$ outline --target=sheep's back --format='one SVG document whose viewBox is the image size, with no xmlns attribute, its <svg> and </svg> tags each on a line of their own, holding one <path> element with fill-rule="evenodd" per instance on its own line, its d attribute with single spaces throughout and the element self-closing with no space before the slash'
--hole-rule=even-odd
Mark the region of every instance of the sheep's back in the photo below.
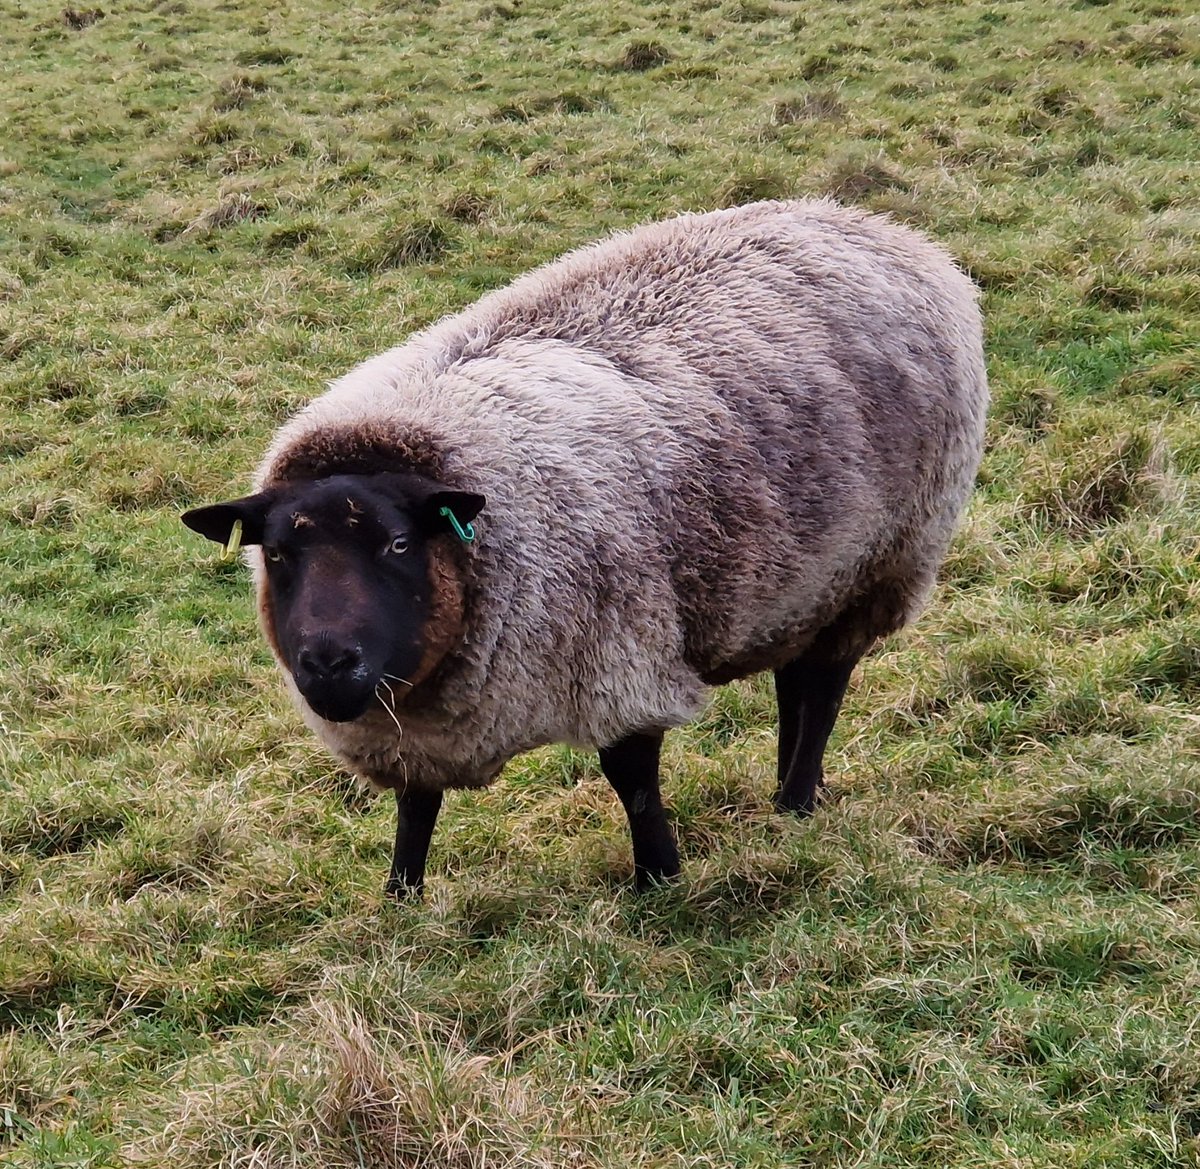
<svg viewBox="0 0 1200 1169">
<path fill-rule="evenodd" d="M 607 362 L 626 393 L 628 417 L 651 415 L 657 426 L 642 427 L 658 521 L 678 603 L 689 664 L 703 676 L 724 677 L 787 660 L 819 627 L 873 588 L 887 586 L 897 603 L 871 635 L 886 633 L 915 613 L 930 586 L 975 473 L 981 447 L 986 388 L 976 291 L 941 249 L 901 226 L 827 203 L 773 203 L 659 223 L 583 250 L 518 282 L 479 306 L 495 314 L 467 357 L 550 342 Z"/>
</svg>

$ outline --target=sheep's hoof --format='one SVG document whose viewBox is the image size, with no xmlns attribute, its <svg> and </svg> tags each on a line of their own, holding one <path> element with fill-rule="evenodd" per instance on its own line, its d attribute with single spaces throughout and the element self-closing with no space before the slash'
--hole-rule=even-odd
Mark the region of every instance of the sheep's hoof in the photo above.
<svg viewBox="0 0 1200 1169">
<path fill-rule="evenodd" d="M 635 892 L 640 895 L 652 892 L 677 883 L 680 877 L 680 870 L 677 865 L 673 870 L 661 870 L 639 869 L 635 870 L 634 885 Z"/>
<path fill-rule="evenodd" d="M 773 798 L 773 803 L 776 810 L 785 813 L 790 813 L 800 818 L 806 818 L 812 815 L 815 810 L 816 801 L 812 798 L 790 797 L 783 793 L 777 793 Z"/>
<path fill-rule="evenodd" d="M 385 886 L 385 896 L 390 898 L 400 903 L 422 899 L 424 892 L 424 882 L 414 885 L 408 884 L 402 881 L 389 879 Z"/>
<path fill-rule="evenodd" d="M 800 818 L 806 818 L 814 813 L 817 806 L 825 801 L 827 795 L 823 776 L 814 782 L 808 783 L 791 783 L 786 787 L 780 789 L 773 795 L 773 804 L 777 811 L 790 813 Z"/>
</svg>

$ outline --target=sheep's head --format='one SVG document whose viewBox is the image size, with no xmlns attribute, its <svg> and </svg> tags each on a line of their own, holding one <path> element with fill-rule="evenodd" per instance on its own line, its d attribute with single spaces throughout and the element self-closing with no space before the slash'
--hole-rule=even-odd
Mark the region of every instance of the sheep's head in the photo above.
<svg viewBox="0 0 1200 1169">
<path fill-rule="evenodd" d="M 363 716 L 382 686 L 398 699 L 430 671 L 448 646 L 431 643 L 444 636 L 445 613 L 438 613 L 439 546 L 473 520 L 484 504 L 483 496 L 453 490 L 417 474 L 379 473 L 342 475 L 281 485 L 241 499 L 189 511 L 181 517 L 186 525 L 215 542 L 228 543 L 238 521 L 244 545 L 261 545 L 263 564 L 260 598 L 267 633 L 305 700 L 320 717 L 337 723 Z"/>
</svg>

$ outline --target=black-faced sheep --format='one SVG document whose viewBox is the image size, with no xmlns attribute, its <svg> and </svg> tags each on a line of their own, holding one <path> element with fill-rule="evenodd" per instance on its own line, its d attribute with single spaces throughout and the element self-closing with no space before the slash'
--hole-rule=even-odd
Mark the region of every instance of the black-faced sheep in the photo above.
<svg viewBox="0 0 1200 1169">
<path fill-rule="evenodd" d="M 773 669 L 779 704 L 778 807 L 806 814 L 814 807 L 824 749 L 854 665 L 872 643 L 912 619 L 926 597 L 971 487 L 981 452 L 987 391 L 975 289 L 937 245 L 880 217 L 820 202 L 769 202 L 655 223 L 573 252 L 357 367 L 281 429 L 260 468 L 256 495 L 187 513 L 188 526 L 224 543 L 239 520 L 255 574 L 261 624 L 303 715 L 334 754 L 359 775 L 396 793 L 399 821 L 389 891 L 419 888 L 443 790 L 489 784 L 513 755 L 553 741 L 594 747 L 628 814 L 638 884 L 678 873 L 678 855 L 659 795 L 658 762 L 663 733 L 697 713 L 709 685 Z"/>
</svg>

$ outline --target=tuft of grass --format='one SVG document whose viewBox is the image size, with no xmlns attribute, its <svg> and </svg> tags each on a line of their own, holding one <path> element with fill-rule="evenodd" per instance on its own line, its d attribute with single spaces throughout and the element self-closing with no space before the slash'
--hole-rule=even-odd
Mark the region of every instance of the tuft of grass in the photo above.
<svg viewBox="0 0 1200 1169">
<path fill-rule="evenodd" d="M 877 193 L 894 190 L 907 191 L 911 185 L 895 168 L 882 158 L 862 158 L 851 155 L 837 160 L 830 173 L 826 185 L 827 192 L 840 201 L 850 203 L 869 201 Z"/>
<path fill-rule="evenodd" d="M 189 222 L 182 232 L 184 236 L 220 230 L 241 223 L 262 218 L 267 212 L 267 207 L 247 192 L 236 192 L 221 198 L 216 204 L 202 212 Z"/>
<path fill-rule="evenodd" d="M 212 108 L 219 112 L 242 108 L 254 98 L 269 89 L 268 83 L 263 77 L 245 72 L 237 72 L 221 83 L 212 103 Z"/>
<path fill-rule="evenodd" d="M 780 126 L 785 126 L 808 121 L 840 121 L 846 114 L 845 107 L 835 90 L 824 89 L 810 92 L 802 97 L 777 99 L 772 106 L 772 124 Z"/>
<path fill-rule="evenodd" d="M 643 72 L 665 65 L 672 57 L 667 47 L 656 41 L 636 41 L 629 44 L 621 55 L 610 66 L 615 70 L 631 72 Z"/>
<path fill-rule="evenodd" d="M 540 1125 L 538 1092 L 502 1061 L 474 1053 L 450 1030 L 414 1010 L 383 1030 L 348 1003 L 331 1003 L 312 1009 L 304 1027 L 282 1047 L 245 1050 L 198 1082 L 193 1075 L 180 1086 L 183 1106 L 161 1133 L 147 1132 L 124 1150 L 130 1165 L 160 1165 L 164 1159 L 183 1158 L 194 1164 L 216 1163 L 228 1148 L 250 1140 L 270 1163 L 322 1156 L 326 1165 L 400 1167 L 421 1164 L 478 1167 L 500 1163 L 539 1166 L 593 1162 L 583 1134 L 557 1139 Z M 229 1091 L 229 1071 L 240 1077 L 237 1089 Z"/>
<path fill-rule="evenodd" d="M 103 10 L 98 8 L 76 9 L 68 7 L 62 10 L 62 21 L 69 28 L 73 30 L 82 30 L 104 18 L 105 14 Z"/>
<path fill-rule="evenodd" d="M 474 191 L 467 190 L 457 193 L 443 203 L 441 209 L 449 218 L 461 222 L 473 224 L 483 221 L 487 216 L 492 206 L 492 201 L 486 196 Z"/>
<path fill-rule="evenodd" d="M 1080 437 L 1077 430 L 1071 441 L 1060 436 L 1042 452 L 1034 484 L 1025 500 L 1030 514 L 1037 521 L 1070 531 L 1085 532 L 1121 519 L 1135 509 L 1153 512 L 1167 493 L 1165 456 L 1161 442 L 1146 428 L 1115 433 L 1102 431 Z"/>
<path fill-rule="evenodd" d="M 349 262 L 347 268 L 352 275 L 365 275 L 400 266 L 429 263 L 443 257 L 454 245 L 454 236 L 439 219 L 424 219 L 397 229 L 388 229 L 376 240 L 367 243 Z"/>
<path fill-rule="evenodd" d="M 734 174 L 717 190 L 714 202 L 717 207 L 731 207 L 766 199 L 779 199 L 788 197 L 792 192 L 792 183 L 788 178 L 778 173 L 751 170 L 746 173 Z"/>
</svg>

